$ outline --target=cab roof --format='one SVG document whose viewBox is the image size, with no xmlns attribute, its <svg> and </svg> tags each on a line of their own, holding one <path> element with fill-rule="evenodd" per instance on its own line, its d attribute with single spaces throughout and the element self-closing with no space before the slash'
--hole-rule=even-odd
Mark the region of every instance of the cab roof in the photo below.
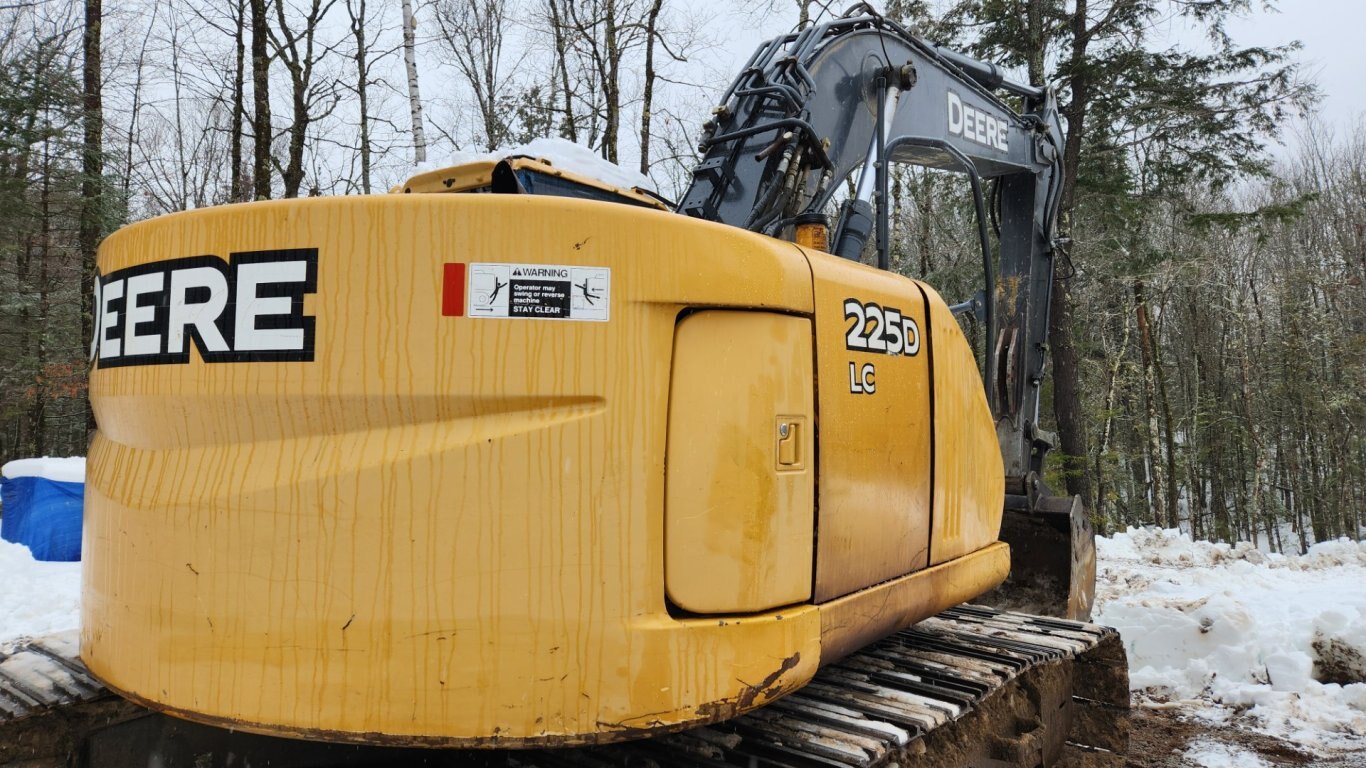
<svg viewBox="0 0 1366 768">
<path fill-rule="evenodd" d="M 507 163 L 510 170 L 515 173 L 525 171 L 542 174 L 596 190 L 607 195 L 622 198 L 621 202 L 667 211 L 673 207 L 665 200 L 650 192 L 639 188 L 625 188 L 616 186 L 591 177 L 556 167 L 551 160 L 525 155 L 512 155 L 500 160 L 494 159 L 479 160 L 416 174 L 390 191 L 399 194 L 424 193 L 451 193 L 491 191 L 494 183 L 495 169 L 502 163 Z"/>
</svg>

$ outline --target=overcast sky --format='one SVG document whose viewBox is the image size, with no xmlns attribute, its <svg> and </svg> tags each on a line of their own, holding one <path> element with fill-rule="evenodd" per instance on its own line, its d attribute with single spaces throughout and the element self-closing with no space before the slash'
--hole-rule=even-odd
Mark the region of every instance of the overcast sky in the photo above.
<svg viewBox="0 0 1366 768">
<path fill-rule="evenodd" d="M 1366 3 L 1361 0 L 1282 0 L 1276 12 L 1260 12 L 1231 24 L 1228 29 L 1235 39 L 1245 44 L 1271 45 L 1297 39 L 1305 46 L 1300 54 L 1306 73 L 1317 82 L 1324 95 L 1319 112 L 1342 136 L 1350 130 L 1361 130 L 1361 121 L 1366 112 L 1366 88 L 1361 80 L 1366 71 Z"/>
<path fill-rule="evenodd" d="M 1304 45 L 1299 54 L 1305 75 L 1317 83 L 1324 96 L 1318 109 L 1319 115 L 1341 137 L 1353 130 L 1360 130 L 1366 113 L 1366 86 L 1361 82 L 1366 73 L 1366 0 L 1280 0 L 1273 11 L 1258 10 L 1244 18 L 1233 19 L 1227 29 L 1235 41 L 1243 45 L 1273 46 L 1298 40 Z M 793 0 L 774 0 L 777 10 L 760 20 L 740 10 L 732 11 L 737 23 L 726 25 L 730 36 L 724 48 L 734 58 L 728 69 L 722 62 L 721 71 L 736 72 L 744 64 L 754 47 L 764 40 L 786 31 L 797 19 Z M 1181 29 L 1155 30 L 1155 38 L 1167 37 L 1184 45 L 1200 45 L 1201 38 Z M 853 1 L 833 0 L 831 9 L 841 11 Z M 1282 139 L 1288 143 L 1294 144 L 1293 128 Z M 742 0 L 729 0 L 735 8 L 750 5 Z M 1251 0 L 1254 6 L 1260 6 L 1260 0 Z"/>
</svg>

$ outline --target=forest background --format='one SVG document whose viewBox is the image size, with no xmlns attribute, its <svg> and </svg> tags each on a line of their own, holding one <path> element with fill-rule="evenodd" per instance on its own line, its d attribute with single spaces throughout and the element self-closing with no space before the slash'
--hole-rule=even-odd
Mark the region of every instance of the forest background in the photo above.
<svg viewBox="0 0 1366 768">
<path fill-rule="evenodd" d="M 1297 45 L 1244 46 L 1228 32 L 1231 21 L 1264 5 L 1243 0 L 899 0 L 882 11 L 928 38 L 1007 65 L 1016 78 L 1057 88 L 1067 133 L 1062 211 L 1066 254 L 1053 291 L 1051 366 L 1043 427 L 1059 435 L 1048 481 L 1082 496 L 1102 530 L 1146 523 L 1183 528 L 1199 539 L 1260 541 L 1273 550 L 1300 551 L 1315 540 L 1362 535 L 1366 485 L 1366 134 L 1360 119 L 1345 130 L 1313 119 L 1318 94 Z M 676 200 L 688 182 L 700 128 L 745 54 L 727 49 L 727 24 L 778 34 L 841 11 L 809 0 L 701 7 L 675 0 L 226 0 L 0 0 L 0 462 L 23 456 L 84 454 L 91 426 L 85 390 L 92 313 L 89 288 L 98 240 L 125 223 L 176 211 L 254 199 L 385 192 L 420 166 L 442 165 L 450 156 L 559 135 L 649 176 L 662 194 Z M 894 267 L 957 300 L 971 296 L 980 282 L 973 207 L 963 178 L 906 166 L 893 173 Z"/>
</svg>

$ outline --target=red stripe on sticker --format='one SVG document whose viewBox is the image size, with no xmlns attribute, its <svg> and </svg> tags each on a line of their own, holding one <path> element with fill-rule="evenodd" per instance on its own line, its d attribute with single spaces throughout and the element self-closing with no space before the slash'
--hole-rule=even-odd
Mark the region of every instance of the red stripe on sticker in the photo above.
<svg viewBox="0 0 1366 768">
<path fill-rule="evenodd" d="M 449 317 L 462 317 L 465 313 L 466 263 L 444 263 L 442 306 L 442 315 Z"/>
</svg>

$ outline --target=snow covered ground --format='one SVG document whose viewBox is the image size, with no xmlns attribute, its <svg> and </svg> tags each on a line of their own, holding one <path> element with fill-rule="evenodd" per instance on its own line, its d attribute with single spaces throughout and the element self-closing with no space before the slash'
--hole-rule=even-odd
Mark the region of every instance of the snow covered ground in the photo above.
<svg viewBox="0 0 1366 768">
<path fill-rule="evenodd" d="M 79 627 L 81 563 L 77 562 L 44 562 L 35 560 L 26 546 L 0 540 L 0 647 L 16 637 L 40 635 Z"/>
<path fill-rule="evenodd" d="M 1128 650 L 1136 706 L 1166 711 L 1219 726 L 1265 733 L 1342 765 L 1366 760 L 1366 683 L 1320 682 L 1327 679 L 1366 680 L 1366 542 L 1324 542 L 1298 558 L 1265 554 L 1246 544 L 1231 546 L 1196 542 L 1175 531 L 1133 529 L 1099 541 L 1098 622 L 1119 627 Z M 80 564 L 36 562 L 23 546 L 0 541 L 0 646 L 13 638 L 78 627 Z M 1219 739 L 1192 739 L 1179 756 L 1182 765 L 1210 768 L 1252 768 L 1273 765 L 1251 749 Z"/>
<path fill-rule="evenodd" d="M 0 539 L 0 647 L 15 637 L 42 634 L 76 628 L 79 622 L 80 562 L 36 562 L 27 546 Z M 11 461 L 0 466 L 0 477 L 12 479 L 36 476 L 59 482 L 83 482 L 85 478 L 85 457 L 54 458 L 44 457 Z"/>
<path fill-rule="evenodd" d="M 1193 718 L 1277 736 L 1315 754 L 1366 753 L 1366 655 L 1366 542 L 1339 541 L 1316 544 L 1302 557 L 1265 554 L 1246 543 L 1233 546 L 1193 541 L 1175 530 L 1134 529 L 1098 541 L 1098 622 L 1118 627 L 1128 650 L 1135 705 L 1159 708 L 1173 707 Z M 1192 765 L 1263 765 L 1259 758 L 1242 759 L 1233 747 L 1202 742 L 1193 744 L 1184 757 Z"/>
</svg>

